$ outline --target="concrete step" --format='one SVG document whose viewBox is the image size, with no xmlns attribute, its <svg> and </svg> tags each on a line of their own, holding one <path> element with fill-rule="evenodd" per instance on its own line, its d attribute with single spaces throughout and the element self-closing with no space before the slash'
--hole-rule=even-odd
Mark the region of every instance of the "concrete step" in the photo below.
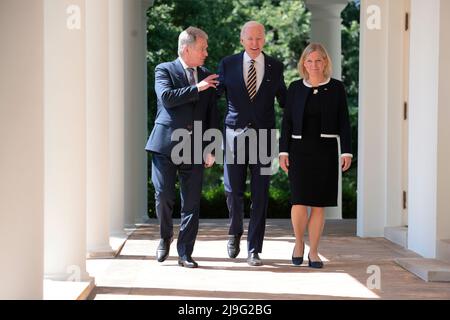
<svg viewBox="0 0 450 320">
<path fill-rule="evenodd" d="M 45 279 L 43 287 L 43 300 L 87 300 L 89 296 L 93 291 L 95 287 L 95 282 L 94 278 L 90 278 L 84 281 L 60 281 Z"/>
<path fill-rule="evenodd" d="M 405 269 L 413 273 L 424 280 L 428 282 L 450 282 L 450 263 L 434 259 L 420 258 L 399 258 L 394 261 Z"/>
</svg>

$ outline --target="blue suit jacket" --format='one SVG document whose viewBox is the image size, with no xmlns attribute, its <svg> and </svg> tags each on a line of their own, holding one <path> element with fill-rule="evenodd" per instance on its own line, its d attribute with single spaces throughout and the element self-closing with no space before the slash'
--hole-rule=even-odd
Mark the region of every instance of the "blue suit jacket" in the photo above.
<svg viewBox="0 0 450 320">
<path fill-rule="evenodd" d="M 198 93 L 196 85 L 189 85 L 184 69 L 179 59 L 160 64 L 155 69 L 155 90 L 157 97 L 157 113 L 154 126 L 145 148 L 148 151 L 155 152 L 170 156 L 173 146 L 179 142 L 171 140 L 172 132 L 177 129 L 182 128 L 193 131 L 194 121 L 202 121 L 202 127 L 203 131 L 210 128 L 218 128 L 218 118 L 215 89 L 213 87 Z M 211 74 L 205 67 L 197 67 L 197 73 L 199 82 Z"/>
<path fill-rule="evenodd" d="M 220 62 L 219 69 L 219 79 L 220 83 L 218 89 L 219 95 L 224 92 L 226 93 L 227 107 L 225 118 L 225 125 L 232 128 L 240 128 L 249 127 L 270 129 L 275 128 L 275 117 L 274 102 L 275 96 L 283 109 L 285 102 L 287 89 L 284 81 L 283 70 L 284 68 L 282 63 L 264 54 L 265 60 L 265 66 L 264 77 L 256 95 L 253 101 L 250 100 L 246 87 L 243 75 L 243 57 L 244 51 L 240 53 L 226 57 Z"/>
</svg>

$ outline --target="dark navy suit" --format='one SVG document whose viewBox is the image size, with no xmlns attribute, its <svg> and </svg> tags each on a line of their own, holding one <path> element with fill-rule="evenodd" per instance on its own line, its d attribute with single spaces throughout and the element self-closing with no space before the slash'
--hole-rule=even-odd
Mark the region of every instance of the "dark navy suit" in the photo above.
<svg viewBox="0 0 450 320">
<path fill-rule="evenodd" d="M 155 90 L 157 97 L 157 113 L 154 127 L 149 137 L 145 150 L 152 152 L 152 180 L 155 190 L 156 213 L 160 222 L 160 230 L 161 238 L 165 239 L 173 236 L 172 214 L 175 198 L 175 187 L 177 172 L 180 181 L 181 201 L 181 217 L 180 230 L 177 242 L 177 249 L 180 257 L 191 256 L 198 230 L 201 191 L 203 175 L 203 164 L 186 163 L 174 164 L 171 158 L 171 150 L 178 141 L 170 141 L 173 130 L 183 128 L 189 131 L 193 131 L 194 121 L 202 121 L 202 129 L 218 128 L 218 120 L 215 88 L 210 88 L 199 93 L 196 85 L 190 85 L 180 59 L 174 61 L 160 64 L 155 69 Z M 197 73 L 199 82 L 212 73 L 205 68 L 197 66 Z M 192 141 L 196 138 L 192 132 Z"/>
<path fill-rule="evenodd" d="M 227 104 L 225 119 L 225 128 L 238 129 L 250 128 L 257 129 L 275 129 L 275 118 L 274 101 L 276 97 L 281 107 L 284 107 L 287 89 L 284 82 L 283 69 L 282 63 L 264 54 L 264 75 L 260 86 L 253 100 L 250 99 L 243 76 L 243 66 L 244 52 L 226 57 L 220 62 L 219 71 L 219 83 L 218 91 L 219 95 L 225 93 Z M 245 164 L 225 163 L 224 168 L 224 182 L 230 218 L 229 235 L 238 235 L 243 233 L 244 203 L 244 195 L 247 170 L 249 167 L 251 174 L 251 201 L 252 201 L 248 234 L 248 253 L 261 253 L 265 229 L 265 223 L 267 212 L 270 175 L 261 175 L 260 168 L 270 166 L 270 163 L 265 165 L 258 160 L 256 164 L 250 164 L 248 160 L 249 146 L 247 142 L 245 146 L 246 158 Z M 236 160 L 236 147 L 233 151 Z"/>
</svg>

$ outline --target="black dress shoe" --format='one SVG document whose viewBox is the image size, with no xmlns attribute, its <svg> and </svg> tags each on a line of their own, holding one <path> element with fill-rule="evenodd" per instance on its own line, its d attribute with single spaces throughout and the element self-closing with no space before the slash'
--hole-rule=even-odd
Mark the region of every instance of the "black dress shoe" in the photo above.
<svg viewBox="0 0 450 320">
<path fill-rule="evenodd" d="M 186 256 L 184 257 L 179 257 L 178 262 L 179 265 L 188 268 L 197 268 L 198 266 L 198 265 L 190 256 Z"/>
<path fill-rule="evenodd" d="M 321 261 L 311 261 L 310 257 L 309 256 L 308 254 L 308 266 L 312 268 L 319 268 L 317 269 L 323 268 L 323 262 Z"/>
<path fill-rule="evenodd" d="M 294 257 L 295 247 L 294 245 L 294 249 L 292 255 L 292 261 L 293 265 L 298 266 L 300 266 L 303 262 L 303 255 L 299 257 Z M 305 245 L 303 242 L 303 251 L 304 253 L 304 249 Z"/>
<path fill-rule="evenodd" d="M 228 254 L 230 258 L 236 258 L 238 255 L 240 251 L 240 241 L 241 235 L 230 235 L 229 238 L 229 240 L 227 244 L 227 248 Z"/>
<path fill-rule="evenodd" d="M 259 256 L 258 253 L 249 253 L 249 255 L 247 259 L 248 264 L 251 266 L 260 266 L 262 265 L 262 261 Z"/>
<path fill-rule="evenodd" d="M 156 253 L 157 260 L 158 262 L 162 262 L 166 260 L 169 255 L 170 247 L 171 241 L 172 243 L 173 238 L 171 237 L 172 238 L 161 239 L 158 247 Z"/>
</svg>

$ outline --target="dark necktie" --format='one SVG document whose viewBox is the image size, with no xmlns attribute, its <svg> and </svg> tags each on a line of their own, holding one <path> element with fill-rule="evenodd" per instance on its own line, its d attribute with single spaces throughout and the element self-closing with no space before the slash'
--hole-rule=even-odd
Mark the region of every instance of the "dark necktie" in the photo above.
<svg viewBox="0 0 450 320">
<path fill-rule="evenodd" d="M 196 83 L 195 77 L 194 74 L 194 68 L 187 68 L 188 74 L 188 80 L 190 85 L 195 85 Z"/>
<path fill-rule="evenodd" d="M 252 100 L 253 100 L 256 94 L 256 81 L 257 81 L 256 77 L 255 60 L 251 59 L 253 60 L 250 60 L 251 63 L 248 71 L 247 86 L 247 90 L 251 101 Z"/>
</svg>

